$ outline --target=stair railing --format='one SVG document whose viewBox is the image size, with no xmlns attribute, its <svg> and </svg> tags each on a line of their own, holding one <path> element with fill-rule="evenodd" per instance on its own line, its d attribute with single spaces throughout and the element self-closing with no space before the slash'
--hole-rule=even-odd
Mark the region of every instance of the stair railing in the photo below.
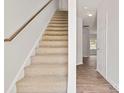
<svg viewBox="0 0 124 93">
<path fill-rule="evenodd" d="M 15 37 L 16 39 L 17 34 L 18 36 L 20 32 L 21 33 L 26 26 L 34 19 L 37 15 L 49 5 L 53 0 L 49 0 L 41 9 L 37 12 L 27 21 L 14 33 L 9 37 L 4 39 L 4 42 L 11 42 Z"/>
</svg>

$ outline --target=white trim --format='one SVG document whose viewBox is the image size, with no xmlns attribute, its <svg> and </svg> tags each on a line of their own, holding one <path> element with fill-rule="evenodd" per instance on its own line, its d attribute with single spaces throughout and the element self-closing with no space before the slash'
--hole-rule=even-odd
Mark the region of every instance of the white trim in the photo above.
<svg viewBox="0 0 124 93">
<path fill-rule="evenodd" d="M 108 78 L 106 79 L 118 92 L 119 90 L 119 85 L 118 85 L 114 82 L 112 82 L 114 81 Z"/>
<path fill-rule="evenodd" d="M 80 65 L 84 63 L 82 62 L 77 62 L 77 64 L 75 65 Z"/>
<path fill-rule="evenodd" d="M 68 5 L 69 15 L 68 13 L 69 18 L 68 21 L 69 19 L 68 26 L 68 82 L 67 89 L 67 93 L 76 93 L 76 68 L 77 54 L 76 56 L 77 52 L 77 44 L 76 46 L 77 42 L 76 44 L 77 40 L 75 39 L 77 39 L 76 24 L 77 20 L 76 22 L 76 0 L 70 0 L 68 1 Z"/>
<path fill-rule="evenodd" d="M 97 68 L 96 71 L 100 73 L 99 74 L 103 76 L 104 79 L 106 79 L 106 78 L 102 72 Z"/>
<path fill-rule="evenodd" d="M 108 75 L 107 76 L 108 67 L 108 63 L 107 65 L 108 61 L 108 41 L 107 43 L 108 39 L 107 37 L 109 36 L 107 36 L 108 32 L 108 12 L 106 10 L 106 17 L 105 15 L 106 19 L 105 18 L 106 25 L 105 23 L 106 27 L 106 31 L 105 34 L 106 38 L 104 39 L 106 39 L 105 44 L 106 42 L 106 57 L 105 55 L 106 59 L 105 58 L 106 61 L 106 79 Z"/>
<path fill-rule="evenodd" d="M 83 58 L 88 57 L 90 56 L 83 56 Z"/>
<path fill-rule="evenodd" d="M 99 74 L 103 76 L 103 78 L 109 82 L 118 92 L 119 90 L 119 86 L 114 82 L 112 82 L 114 81 L 104 76 L 100 71 L 101 70 L 96 69 L 97 72 L 99 72 Z"/>
</svg>

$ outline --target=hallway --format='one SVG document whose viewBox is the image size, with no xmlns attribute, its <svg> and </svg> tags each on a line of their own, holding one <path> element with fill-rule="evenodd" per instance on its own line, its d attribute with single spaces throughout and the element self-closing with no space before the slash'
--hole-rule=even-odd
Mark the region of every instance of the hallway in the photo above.
<svg viewBox="0 0 124 93">
<path fill-rule="evenodd" d="M 82 65 L 77 66 L 77 93 L 119 93 L 103 78 L 96 70 L 96 56 L 91 56 L 89 59 L 87 58 L 84 59 L 84 64 Z"/>
</svg>

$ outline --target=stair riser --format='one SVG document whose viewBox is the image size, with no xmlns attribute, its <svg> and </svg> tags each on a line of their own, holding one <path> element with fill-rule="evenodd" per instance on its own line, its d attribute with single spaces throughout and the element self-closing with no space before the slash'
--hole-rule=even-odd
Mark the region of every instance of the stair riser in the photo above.
<svg viewBox="0 0 124 93">
<path fill-rule="evenodd" d="M 58 35 L 64 34 L 68 35 L 68 32 L 66 31 L 61 32 L 55 31 L 46 31 L 45 34 L 51 34 L 49 35 L 53 34 Z"/>
<path fill-rule="evenodd" d="M 60 27 L 56 28 L 51 27 L 46 30 L 48 31 L 52 30 L 55 31 L 53 30 L 57 31 L 55 30 L 61 31 L 66 30 L 64 31 L 68 31 L 68 28 L 64 28 Z"/>
<path fill-rule="evenodd" d="M 57 29 L 55 28 L 60 29 L 64 29 L 62 28 L 66 29 L 64 28 L 68 29 L 68 26 L 48 26 L 48 30 L 49 28 L 52 29 L 54 28 Z"/>
<path fill-rule="evenodd" d="M 48 76 L 67 76 L 67 67 L 65 68 L 61 68 L 61 65 L 60 68 L 48 68 L 50 69 L 46 68 L 26 68 L 25 71 L 25 77 L 35 77 L 42 76 L 40 77 L 45 76 L 43 77 Z"/>
<path fill-rule="evenodd" d="M 66 13 L 57 13 L 53 16 L 68 16 L 68 14 Z"/>
<path fill-rule="evenodd" d="M 51 29 L 52 27 L 50 27 L 50 29 L 47 29 L 45 33 L 48 33 L 49 32 L 49 33 L 54 33 L 55 32 L 55 33 L 61 34 L 61 33 L 67 33 L 68 34 L 68 28 L 65 28 L 65 26 L 63 28 L 62 27 L 57 27 L 56 29 Z M 58 29 L 57 31 L 56 29 Z M 62 29 L 61 29 L 62 28 Z"/>
<path fill-rule="evenodd" d="M 67 41 L 69 39 L 67 38 L 62 39 L 60 38 L 54 38 L 52 39 L 48 38 L 44 38 L 43 41 Z"/>
<path fill-rule="evenodd" d="M 50 21 L 68 21 L 68 19 L 53 19 Z"/>
<path fill-rule="evenodd" d="M 68 40 L 68 37 L 66 36 L 43 36 L 42 40 L 43 40 L 56 41 L 57 40 L 58 42 L 58 40 L 62 41 L 63 39 L 63 41 Z"/>
<path fill-rule="evenodd" d="M 39 48 L 67 48 L 69 46 L 67 45 L 39 45 Z"/>
<path fill-rule="evenodd" d="M 58 27 L 48 27 L 47 30 L 49 29 L 54 30 L 68 30 L 68 27 L 63 26 L 65 27 L 60 26 Z"/>
<path fill-rule="evenodd" d="M 50 24 L 68 24 L 68 21 L 51 21 Z"/>
<path fill-rule="evenodd" d="M 34 57 L 32 57 L 32 64 L 64 64 L 68 62 L 68 58 L 66 54 L 65 56 L 63 55 L 58 56 L 56 55 L 49 56 L 45 55 L 47 56 Z"/>
<path fill-rule="evenodd" d="M 59 16 L 66 17 L 64 16 L 68 17 L 68 14 L 66 13 L 57 13 L 52 17 Z"/>
<path fill-rule="evenodd" d="M 41 41 L 39 45 L 40 47 L 44 46 L 43 47 L 47 46 L 45 47 L 60 47 L 58 46 L 63 47 L 61 46 L 66 47 L 68 46 L 68 42 L 66 41 Z"/>
<path fill-rule="evenodd" d="M 40 48 L 36 49 L 36 54 L 40 54 L 38 55 L 43 54 L 67 54 L 68 53 L 68 49 L 66 48 Z"/>
<path fill-rule="evenodd" d="M 54 17 L 50 20 L 68 20 L 68 17 Z"/>
<path fill-rule="evenodd" d="M 56 16 L 52 18 L 55 19 L 68 19 L 68 16 L 63 17 L 61 16 Z"/>
<path fill-rule="evenodd" d="M 66 13 L 56 13 L 54 16 L 58 15 L 57 16 L 59 15 L 64 16 L 68 16 L 68 14 Z"/>
<path fill-rule="evenodd" d="M 58 13 L 59 14 L 63 13 L 61 14 L 68 14 L 68 11 L 56 11 L 55 15 L 56 14 Z"/>
<path fill-rule="evenodd" d="M 69 34 L 44 34 L 44 36 L 67 36 Z"/>
<path fill-rule="evenodd" d="M 51 20 L 51 22 L 57 22 L 64 23 L 62 22 L 68 23 L 68 20 L 59 20 L 61 21 L 57 20 L 55 21 L 56 20 Z"/>
<path fill-rule="evenodd" d="M 21 86 L 17 86 L 20 88 L 17 88 L 17 93 L 66 93 L 66 89 L 67 91 L 66 86 L 65 84 L 61 86 L 56 86 L 52 88 L 51 88 L 47 86 L 42 86 L 35 88 L 37 87 L 33 87 Z M 62 87 L 65 86 L 64 88 Z"/>
<path fill-rule="evenodd" d="M 64 15 L 54 15 L 53 18 L 59 18 L 57 19 L 61 18 L 65 19 L 63 18 L 68 18 L 67 14 L 66 16 Z"/>
<path fill-rule="evenodd" d="M 68 15 L 64 16 L 54 15 L 52 19 L 56 18 L 59 19 L 66 19 L 64 18 L 68 19 Z"/>
<path fill-rule="evenodd" d="M 56 14 L 68 14 L 68 11 L 56 11 L 55 15 Z"/>
<path fill-rule="evenodd" d="M 49 24 L 49 27 L 68 27 L 68 24 Z"/>
</svg>

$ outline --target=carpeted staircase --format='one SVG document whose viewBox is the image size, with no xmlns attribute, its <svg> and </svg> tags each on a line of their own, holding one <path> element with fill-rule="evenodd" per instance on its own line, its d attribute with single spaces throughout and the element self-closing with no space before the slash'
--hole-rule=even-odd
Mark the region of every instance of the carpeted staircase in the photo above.
<svg viewBox="0 0 124 93">
<path fill-rule="evenodd" d="M 54 15 L 49 24 L 44 34 L 42 39 L 39 43 L 39 47 L 37 48 L 36 49 L 36 55 L 32 57 L 31 58 L 32 61 L 30 66 L 25 67 L 24 72 L 24 78 L 18 81 L 16 86 L 17 88 L 17 93 L 67 93 L 67 77 L 68 73 L 67 72 L 68 58 L 67 53 L 68 55 L 68 12 L 66 11 L 57 11 Z"/>
</svg>

